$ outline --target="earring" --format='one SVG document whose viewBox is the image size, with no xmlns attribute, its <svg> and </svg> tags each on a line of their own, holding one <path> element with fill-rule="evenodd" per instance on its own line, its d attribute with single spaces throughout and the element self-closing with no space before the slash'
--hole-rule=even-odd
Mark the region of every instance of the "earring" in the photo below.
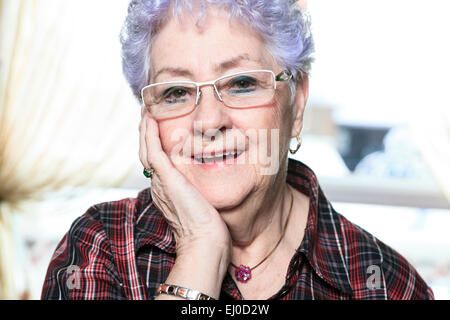
<svg viewBox="0 0 450 320">
<path fill-rule="evenodd" d="M 297 142 L 297 146 L 295 150 L 291 149 L 289 149 L 290 153 L 293 155 L 297 153 L 300 148 L 302 144 L 302 138 L 300 133 L 296 138 Z"/>
</svg>

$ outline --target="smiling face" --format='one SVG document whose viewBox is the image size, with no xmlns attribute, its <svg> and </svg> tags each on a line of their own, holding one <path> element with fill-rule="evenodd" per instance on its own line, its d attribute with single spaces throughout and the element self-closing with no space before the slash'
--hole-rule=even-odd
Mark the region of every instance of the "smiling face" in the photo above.
<svg viewBox="0 0 450 320">
<path fill-rule="evenodd" d="M 165 152 L 172 157 L 173 164 L 205 197 L 214 206 L 219 210 L 231 210 L 241 205 L 246 199 L 256 196 L 263 197 L 268 189 L 279 183 L 284 183 L 283 179 L 277 179 L 286 159 L 290 138 L 298 133 L 301 123 L 294 121 L 295 115 L 290 107 L 290 91 L 287 82 L 277 82 L 277 89 L 273 99 L 258 107 L 246 109 L 235 109 L 227 107 L 218 98 L 213 86 L 207 85 L 201 87 L 201 98 L 196 108 L 191 112 L 179 117 L 158 121 L 162 146 Z M 284 70 L 276 63 L 266 49 L 262 39 L 253 31 L 234 20 L 230 20 L 227 13 L 210 7 L 200 29 L 190 15 L 184 15 L 182 22 L 176 18 L 171 18 L 153 40 L 151 52 L 151 65 L 150 82 L 185 81 L 205 82 L 214 80 L 225 75 L 252 70 L 272 70 L 276 75 Z"/>
</svg>

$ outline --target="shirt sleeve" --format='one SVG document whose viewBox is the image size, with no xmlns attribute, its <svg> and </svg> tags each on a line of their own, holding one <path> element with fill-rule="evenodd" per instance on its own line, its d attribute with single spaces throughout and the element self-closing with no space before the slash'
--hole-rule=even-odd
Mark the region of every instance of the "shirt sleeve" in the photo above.
<svg viewBox="0 0 450 320">
<path fill-rule="evenodd" d="M 122 286 L 119 275 L 115 266 L 110 244 L 101 224 L 91 217 L 94 209 L 90 209 L 87 214 L 76 220 L 69 231 L 59 243 L 51 260 L 45 279 L 42 292 L 41 299 L 46 300 L 120 300 L 126 299 Z"/>
<path fill-rule="evenodd" d="M 389 300 L 434 300 L 434 295 L 432 290 L 426 283 L 414 267 L 401 255 L 391 248 L 381 243 L 385 252 L 383 265 L 383 269 L 385 276 L 386 285 L 388 297 Z"/>
</svg>

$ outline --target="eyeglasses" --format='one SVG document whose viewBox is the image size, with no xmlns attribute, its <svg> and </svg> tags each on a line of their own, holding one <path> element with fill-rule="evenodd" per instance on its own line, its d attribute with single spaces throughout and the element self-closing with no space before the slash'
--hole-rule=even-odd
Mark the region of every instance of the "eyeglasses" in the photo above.
<svg viewBox="0 0 450 320">
<path fill-rule="evenodd" d="M 213 86 L 216 98 L 223 103 L 227 107 L 239 109 L 250 108 L 265 105 L 273 100 L 277 86 L 277 82 L 285 82 L 292 79 L 292 74 L 288 71 L 284 71 L 276 75 L 271 70 L 252 70 L 223 76 L 213 81 L 207 82 L 175 81 L 155 83 L 145 87 L 141 91 L 141 97 L 143 105 L 147 108 L 155 119 L 160 120 L 174 118 L 182 116 L 192 112 L 199 103 L 202 95 L 201 88 L 205 86 Z"/>
</svg>

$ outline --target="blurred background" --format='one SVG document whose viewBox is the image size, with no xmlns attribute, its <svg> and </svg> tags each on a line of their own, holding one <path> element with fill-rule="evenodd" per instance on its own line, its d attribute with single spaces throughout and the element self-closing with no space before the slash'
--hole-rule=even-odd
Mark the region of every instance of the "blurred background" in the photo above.
<svg viewBox="0 0 450 320">
<path fill-rule="evenodd" d="M 312 20 L 317 52 L 311 75 L 310 98 L 306 115 L 302 150 L 295 156 L 315 171 L 326 194 L 339 212 L 397 250 L 411 262 L 432 288 L 437 299 L 450 299 L 450 176 L 450 66 L 449 19 L 450 3 L 445 0 L 340 0 L 309 0 L 307 4 Z M 149 186 L 138 158 L 138 127 L 140 108 L 127 86 L 121 72 L 119 34 L 127 9 L 128 0 L 0 0 L 0 299 L 39 299 L 47 267 L 55 248 L 74 220 L 94 204 L 136 196 L 138 191 Z"/>
</svg>

